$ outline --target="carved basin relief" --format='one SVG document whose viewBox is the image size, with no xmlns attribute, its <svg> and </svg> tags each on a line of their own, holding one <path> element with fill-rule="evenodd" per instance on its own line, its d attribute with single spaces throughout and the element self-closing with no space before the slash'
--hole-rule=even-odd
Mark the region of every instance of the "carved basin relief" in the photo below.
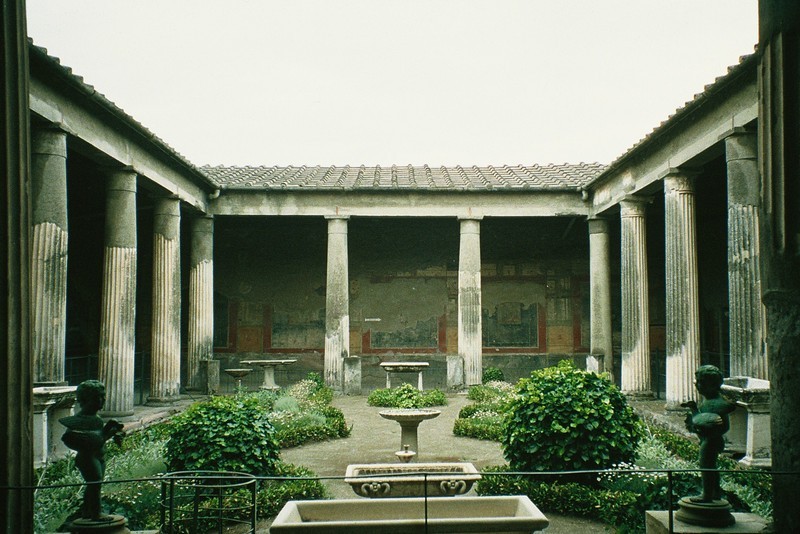
<svg viewBox="0 0 800 534">
<path fill-rule="evenodd" d="M 397 464 L 398 463 L 352 464 L 347 467 L 345 482 L 349 483 L 357 495 L 373 498 L 424 496 L 432 497 L 460 495 L 468 492 L 481 476 L 472 463 L 458 463 L 437 462 L 429 463 Z"/>
</svg>

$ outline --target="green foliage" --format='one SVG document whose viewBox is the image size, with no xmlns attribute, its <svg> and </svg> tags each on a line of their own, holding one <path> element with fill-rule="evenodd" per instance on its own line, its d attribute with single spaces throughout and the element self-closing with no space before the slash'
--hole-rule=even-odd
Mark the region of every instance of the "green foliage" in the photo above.
<svg viewBox="0 0 800 534">
<path fill-rule="evenodd" d="M 483 370 L 482 379 L 482 383 L 485 384 L 491 381 L 504 381 L 505 377 L 503 371 L 496 367 L 488 367 Z"/>
<path fill-rule="evenodd" d="M 258 475 L 268 475 L 272 473 L 279 454 L 279 447 L 274 435 L 275 431 L 257 397 L 249 395 L 237 395 L 232 397 L 213 397 L 205 402 L 194 404 L 183 413 L 175 417 L 170 424 L 170 437 L 166 444 L 165 456 L 170 471 L 199 470 L 211 470 L 243 472 Z"/>
<path fill-rule="evenodd" d="M 315 372 L 309 372 L 306 377 L 306 380 L 316 383 L 316 389 L 320 389 L 326 387 L 323 378 L 319 373 Z"/>
<path fill-rule="evenodd" d="M 350 431 L 346 424 L 343 413 L 338 408 L 331 406 L 325 406 L 314 410 L 303 412 L 272 412 L 269 417 L 275 428 L 276 432 L 275 436 L 281 448 L 298 446 L 304 443 L 344 437 L 348 436 Z"/>
<path fill-rule="evenodd" d="M 321 480 L 300 480 L 262 480 L 259 484 L 259 490 L 256 497 L 259 517 L 266 518 L 275 517 L 288 500 L 307 500 L 327 498 L 327 494 Z M 282 477 L 312 477 L 316 476 L 313 472 L 305 468 L 291 464 L 279 462 L 276 466 L 275 476 Z"/>
<path fill-rule="evenodd" d="M 632 491 L 599 489 L 572 482 L 557 482 L 549 483 L 519 475 L 491 474 L 510 470 L 508 466 L 498 466 L 484 469 L 476 490 L 479 495 L 527 495 L 542 511 L 589 518 L 619 527 L 623 531 L 639 532 L 644 523 L 644 512 L 637 507 L 638 495 Z"/>
<path fill-rule="evenodd" d="M 502 444 L 505 456 L 514 471 L 554 471 L 605 468 L 617 463 L 633 460 L 636 445 L 643 432 L 642 424 L 617 387 L 611 384 L 605 377 L 576 369 L 569 361 L 562 361 L 555 367 L 534 371 L 529 379 L 521 379 L 517 386 L 517 394 L 512 397 L 503 424 Z"/>
<path fill-rule="evenodd" d="M 479 404 L 496 403 L 502 403 L 510 399 L 514 392 L 514 386 L 506 382 L 500 381 L 490 381 L 480 385 L 471 386 L 467 393 L 467 398 Z"/>
<path fill-rule="evenodd" d="M 479 439 L 495 441 L 499 441 L 501 437 L 501 428 L 502 418 L 498 416 L 493 418 L 484 417 L 482 418 L 459 418 L 455 420 L 453 431 L 454 435 Z"/>
<path fill-rule="evenodd" d="M 371 392 L 367 400 L 368 405 L 372 406 L 398 408 L 425 408 L 433 406 L 442 406 L 447 404 L 446 396 L 439 389 L 421 391 L 410 384 L 402 384 L 401 386 L 389 389 L 377 389 Z"/>
<path fill-rule="evenodd" d="M 50 485 L 75 484 L 75 486 L 56 488 L 37 489 L 34 494 L 34 526 L 35 532 L 54 532 L 73 514 L 78 510 L 82 497 L 82 486 L 83 480 L 74 464 L 74 457 L 70 456 L 61 460 L 48 464 L 36 471 L 38 485 Z"/>
</svg>

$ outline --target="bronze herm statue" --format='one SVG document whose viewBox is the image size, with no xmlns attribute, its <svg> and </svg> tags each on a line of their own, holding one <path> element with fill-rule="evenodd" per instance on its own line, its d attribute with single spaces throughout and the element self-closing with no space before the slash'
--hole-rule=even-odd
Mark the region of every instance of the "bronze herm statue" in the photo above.
<svg viewBox="0 0 800 534">
<path fill-rule="evenodd" d="M 727 526 L 734 522 L 729 503 L 721 498 L 720 474 L 717 468 L 717 459 L 725 449 L 724 435 L 729 429 L 729 414 L 737 407 L 722 397 L 721 390 L 723 375 L 717 367 L 710 365 L 702 365 L 695 372 L 695 383 L 697 390 L 705 399 L 699 407 L 695 401 L 690 401 L 681 405 L 689 408 L 690 412 L 686 418 L 686 429 L 697 434 L 700 440 L 699 455 L 699 467 L 703 469 L 702 475 L 702 495 L 680 499 L 677 518 L 689 523 L 710 526 Z"/>
<path fill-rule="evenodd" d="M 122 431 L 123 425 L 112 419 L 105 423 L 97 414 L 105 403 L 105 385 L 97 380 L 86 380 L 77 387 L 76 397 L 81 409 L 76 415 L 63 418 L 59 420 L 67 429 L 61 440 L 71 449 L 76 450 L 75 464 L 86 482 L 83 504 L 81 510 L 81 519 L 85 522 L 101 522 L 114 521 L 117 516 L 109 516 L 101 513 L 101 483 L 104 477 L 105 469 L 104 449 L 106 441 L 113 439 L 119 444 L 123 435 Z"/>
</svg>

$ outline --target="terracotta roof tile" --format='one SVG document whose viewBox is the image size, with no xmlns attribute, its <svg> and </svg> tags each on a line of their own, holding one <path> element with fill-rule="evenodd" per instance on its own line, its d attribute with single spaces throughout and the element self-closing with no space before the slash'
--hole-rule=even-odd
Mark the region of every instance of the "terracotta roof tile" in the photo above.
<svg viewBox="0 0 800 534">
<path fill-rule="evenodd" d="M 576 190 L 584 187 L 604 170 L 606 166 L 596 163 L 580 163 L 539 166 L 508 165 L 498 166 L 450 166 L 432 167 L 428 165 L 416 166 L 409 165 L 384 167 L 378 166 L 304 166 L 272 167 L 205 166 L 200 169 L 212 181 L 224 189 L 304 190 L 325 189 L 356 190 L 450 190 L 473 191 L 506 190 Z"/>
</svg>

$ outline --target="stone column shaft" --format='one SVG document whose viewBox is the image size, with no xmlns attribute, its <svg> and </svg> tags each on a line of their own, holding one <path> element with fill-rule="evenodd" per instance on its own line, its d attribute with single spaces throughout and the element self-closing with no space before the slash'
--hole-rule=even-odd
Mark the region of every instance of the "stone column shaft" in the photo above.
<svg viewBox="0 0 800 534">
<path fill-rule="evenodd" d="M 194 219 L 192 226 L 192 239 L 191 246 L 189 292 L 188 351 L 187 368 L 188 386 L 193 389 L 200 389 L 200 361 L 213 359 L 213 294 L 214 290 L 213 273 L 213 227 L 214 221 L 212 217 L 201 217 Z"/>
<path fill-rule="evenodd" d="M 112 173 L 107 182 L 104 248 L 104 265 L 98 375 L 106 387 L 105 415 L 124 416 L 133 414 L 134 398 L 135 307 L 136 299 L 137 243 L 136 196 L 137 186 L 135 173 L 129 170 L 122 170 Z"/>
<path fill-rule="evenodd" d="M 699 305 L 694 183 L 690 175 L 678 172 L 668 175 L 664 180 L 665 202 L 666 296 L 666 359 L 667 367 L 666 390 L 666 406 L 668 410 L 681 410 L 680 404 L 690 400 L 698 400 L 694 382 L 694 374 L 700 363 L 699 334 Z"/>
<path fill-rule="evenodd" d="M 590 354 L 595 355 L 603 355 L 603 361 L 602 372 L 613 373 L 613 350 L 611 308 L 610 259 L 609 224 L 606 219 L 598 218 L 592 218 L 588 220 L 589 234 L 590 264 L 590 322 L 591 326 L 590 341 Z"/>
<path fill-rule="evenodd" d="M 728 203 L 728 272 L 729 296 L 730 375 L 769 379 L 768 362 L 765 339 L 766 331 L 766 311 L 761 299 L 761 275 L 759 251 L 759 175 L 757 157 L 757 142 L 755 133 L 743 132 L 728 136 L 725 141 L 726 150 Z"/>
<path fill-rule="evenodd" d="M 652 396 L 651 383 L 649 343 L 648 277 L 646 247 L 645 201 L 636 199 L 621 201 L 621 253 L 622 351 L 621 390 L 629 395 L 642 396 Z"/>
<path fill-rule="evenodd" d="M 480 224 L 480 219 L 460 219 L 460 236 L 458 282 L 458 350 L 464 361 L 465 384 L 467 387 L 482 383 L 482 324 L 481 279 Z"/>
<path fill-rule="evenodd" d="M 63 385 L 65 378 L 66 311 L 68 239 L 67 210 L 67 172 L 66 168 L 67 146 L 66 132 L 55 129 L 44 129 L 34 132 L 31 142 L 31 194 L 32 216 L 30 291 L 31 290 L 31 349 L 34 367 L 34 383 L 38 385 Z"/>
<path fill-rule="evenodd" d="M 348 222 L 346 217 L 328 217 L 326 313 L 326 323 L 324 365 L 325 383 L 338 391 L 343 391 L 344 369 L 344 359 L 349 357 L 349 289 L 348 244 L 347 236 L 348 230 Z"/>
<path fill-rule="evenodd" d="M 168 404 L 178 399 L 180 386 L 180 310 L 181 304 L 180 289 L 180 201 L 175 198 L 165 198 L 157 202 L 154 214 L 153 289 L 153 311 L 151 357 L 151 380 L 148 404 Z"/>
</svg>

